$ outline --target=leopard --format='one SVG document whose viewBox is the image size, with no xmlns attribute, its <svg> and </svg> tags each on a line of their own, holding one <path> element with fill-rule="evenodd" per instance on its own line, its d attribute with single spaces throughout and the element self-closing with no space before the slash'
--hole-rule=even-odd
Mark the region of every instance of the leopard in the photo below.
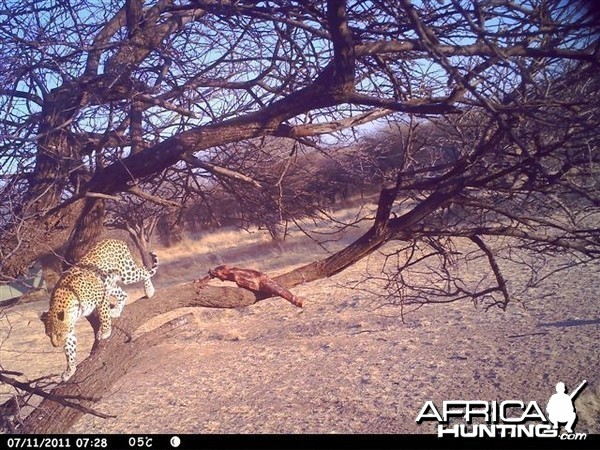
<svg viewBox="0 0 600 450">
<path fill-rule="evenodd" d="M 49 309 L 39 316 L 45 327 L 45 332 L 54 347 L 63 347 L 67 362 L 67 367 L 60 377 L 66 382 L 73 376 L 76 370 L 77 340 L 75 333 L 75 325 L 78 319 L 89 316 L 93 311 L 97 313 L 100 325 L 95 337 L 97 341 L 110 338 L 112 330 L 111 318 L 119 318 L 128 299 L 127 293 L 116 283 L 130 284 L 142 281 L 144 285 L 145 297 L 150 298 L 154 296 L 155 290 L 151 278 L 156 274 L 159 263 L 156 253 L 149 252 L 152 259 L 151 269 L 137 265 L 126 242 L 118 239 L 105 239 L 97 243 L 74 265 L 61 276 L 51 293 Z M 109 300 L 112 295 L 117 301 L 113 308 Z"/>
</svg>

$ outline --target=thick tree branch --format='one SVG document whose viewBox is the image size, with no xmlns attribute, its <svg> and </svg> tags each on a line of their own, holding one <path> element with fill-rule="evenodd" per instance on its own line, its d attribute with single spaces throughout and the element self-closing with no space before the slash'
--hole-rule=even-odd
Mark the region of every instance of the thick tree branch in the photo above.
<svg viewBox="0 0 600 450">
<path fill-rule="evenodd" d="M 335 89 L 346 93 L 354 91 L 355 75 L 355 61 L 353 40 L 351 32 L 349 28 L 346 12 L 346 0 L 328 0 L 327 5 L 327 11 L 328 27 L 334 51 L 333 72 L 332 81 Z"/>
<path fill-rule="evenodd" d="M 439 44 L 435 46 L 436 51 L 445 56 L 471 56 L 494 57 L 501 54 L 507 57 L 552 58 L 560 58 L 592 62 L 598 64 L 598 55 L 591 49 L 574 50 L 552 47 L 531 47 L 522 45 L 504 46 L 493 46 L 483 43 L 464 45 L 455 45 Z M 429 46 L 418 40 L 390 40 L 365 43 L 356 45 L 355 53 L 358 58 L 369 55 L 401 53 L 404 58 L 413 59 L 423 58 L 422 52 L 428 52 Z"/>
</svg>

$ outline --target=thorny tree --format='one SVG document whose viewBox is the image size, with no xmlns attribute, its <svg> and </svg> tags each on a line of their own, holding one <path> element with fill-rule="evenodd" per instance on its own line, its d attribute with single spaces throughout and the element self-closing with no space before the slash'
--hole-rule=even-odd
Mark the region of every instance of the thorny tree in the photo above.
<svg viewBox="0 0 600 450">
<path fill-rule="evenodd" d="M 598 23 L 582 4 L 555 0 L 529 0 L 525 2 L 401 0 L 344 1 L 83 0 L 3 1 L 0 8 L 0 61 L 1 137 L 0 272 L 3 282 L 18 276 L 40 255 L 67 245 L 66 259 L 76 260 L 100 231 L 107 201 L 125 194 L 160 203 L 155 189 L 166 169 L 186 173 L 188 186 L 196 179 L 236 179 L 244 189 L 271 189 L 241 170 L 235 158 L 217 158 L 225 150 L 235 156 L 235 144 L 266 136 L 283 138 L 326 151 L 319 139 L 381 118 L 409 123 L 394 170 L 386 172 L 372 229 L 344 250 L 280 277 L 279 282 L 288 286 L 333 275 L 379 248 L 398 258 L 396 268 L 407 270 L 422 261 L 441 281 L 410 295 L 401 288 L 397 293 L 420 302 L 424 295 L 441 295 L 440 299 L 483 298 L 504 308 L 512 297 L 492 244 L 500 237 L 511 239 L 512 245 L 543 255 L 568 254 L 578 263 L 592 262 L 600 252 L 600 232 L 594 219 L 599 203 L 597 180 Z M 465 285 L 451 269 L 456 239 L 468 240 L 489 265 L 492 283 L 479 289 Z M 414 130 L 428 121 L 438 130 L 423 141 Z M 387 272 L 391 285 L 411 287 L 396 269 Z M 219 295 L 218 307 L 238 305 L 231 296 Z M 140 314 L 129 326 L 168 306 Z"/>
</svg>

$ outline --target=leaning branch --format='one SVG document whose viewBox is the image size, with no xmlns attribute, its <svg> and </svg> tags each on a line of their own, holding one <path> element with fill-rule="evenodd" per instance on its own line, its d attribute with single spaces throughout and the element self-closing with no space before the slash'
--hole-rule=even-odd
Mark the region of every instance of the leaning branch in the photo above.
<svg viewBox="0 0 600 450">
<path fill-rule="evenodd" d="M 85 414 L 90 414 L 102 418 L 114 418 L 117 416 L 108 415 L 87 407 L 78 403 L 74 403 L 63 396 L 49 393 L 39 388 L 30 385 L 30 384 L 21 382 L 11 377 L 8 377 L 0 373 L 0 382 L 14 387 L 23 391 L 25 391 L 41 397 L 45 399 L 65 406 L 66 407 L 71 408 Z"/>
<path fill-rule="evenodd" d="M 313 136 L 331 133 L 345 129 L 359 126 L 389 115 L 393 113 L 393 110 L 384 108 L 375 108 L 362 114 L 330 122 L 291 126 L 287 125 L 280 126 L 278 130 L 278 136 L 284 137 L 295 138 Z"/>
<path fill-rule="evenodd" d="M 128 189 L 128 192 L 137 196 L 143 199 L 162 206 L 171 207 L 181 208 L 182 206 L 181 204 L 170 200 L 165 199 L 161 197 L 147 193 L 136 186 L 133 186 Z"/>
<path fill-rule="evenodd" d="M 110 200 L 119 201 L 120 199 L 119 197 L 107 194 L 102 193 L 90 192 L 86 192 L 83 196 L 90 198 L 96 198 Z"/>
<path fill-rule="evenodd" d="M 183 156 L 183 160 L 193 167 L 200 168 L 215 175 L 219 175 L 249 184 L 259 189 L 263 189 L 264 188 L 263 184 L 252 178 L 239 172 L 229 169 L 207 162 L 203 161 L 193 155 L 187 154 Z"/>
<path fill-rule="evenodd" d="M 507 284 L 501 269 L 492 251 L 478 235 L 474 235 L 470 237 L 471 241 L 475 243 L 482 251 L 486 256 L 495 278 L 497 283 L 498 288 L 502 294 L 504 298 L 504 302 L 501 302 L 499 306 L 504 310 L 505 310 L 508 305 L 510 301 L 510 295 L 508 291 Z"/>
</svg>

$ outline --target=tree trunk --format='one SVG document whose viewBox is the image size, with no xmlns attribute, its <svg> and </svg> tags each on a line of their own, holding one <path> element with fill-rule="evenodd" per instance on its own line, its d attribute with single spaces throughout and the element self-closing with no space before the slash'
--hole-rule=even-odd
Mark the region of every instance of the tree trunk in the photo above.
<svg viewBox="0 0 600 450">
<path fill-rule="evenodd" d="M 85 200 L 81 199 L 56 212 L 46 216 L 42 213 L 25 218 L 18 226 L 10 226 L 0 231 L 0 251 L 3 256 L 0 266 L 2 275 L 10 278 L 25 273 L 30 264 L 43 254 L 56 252 L 62 254 L 61 248 L 69 239 L 73 225 L 81 215 L 84 207 Z"/>
<path fill-rule="evenodd" d="M 68 241 L 69 243 L 65 253 L 65 257 L 67 265 L 65 269 L 70 265 L 80 260 L 90 249 L 103 229 L 103 221 L 105 214 L 105 200 L 96 198 L 86 198 L 83 210 L 80 217 L 77 221 Z"/>
</svg>

